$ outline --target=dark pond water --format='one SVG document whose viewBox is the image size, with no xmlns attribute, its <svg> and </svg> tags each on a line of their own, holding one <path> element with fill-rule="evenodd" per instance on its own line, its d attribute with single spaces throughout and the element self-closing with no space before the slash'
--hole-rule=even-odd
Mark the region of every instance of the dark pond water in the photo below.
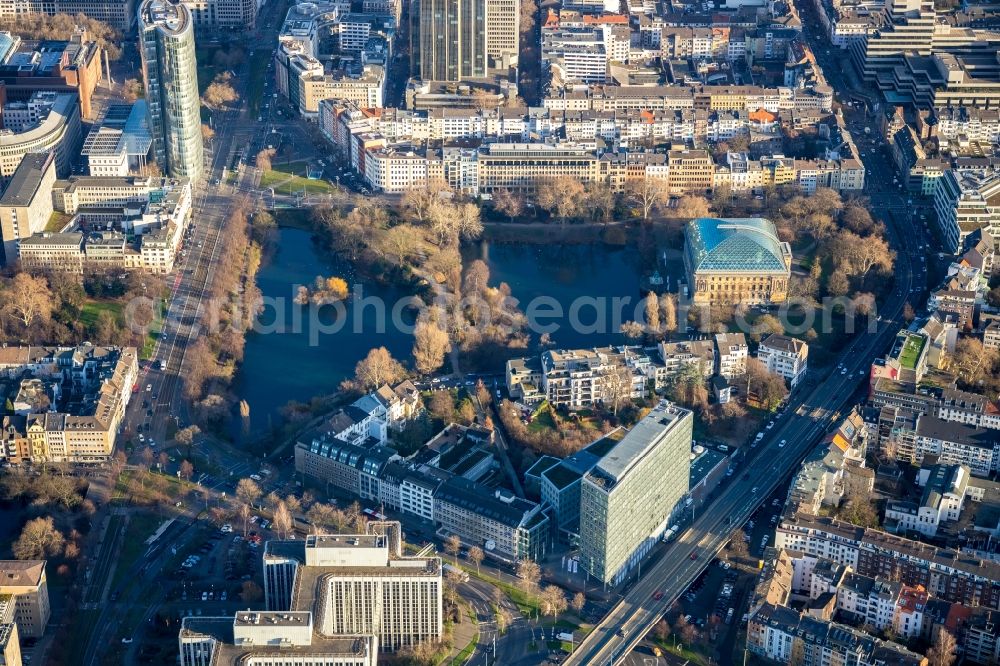
<svg viewBox="0 0 1000 666">
<path fill-rule="evenodd" d="M 269 305 L 261 315 L 258 330 L 248 335 L 242 367 L 235 385 L 236 394 L 249 403 L 251 424 L 255 430 L 267 428 L 278 415 L 280 407 L 291 400 L 306 401 L 315 396 L 334 392 L 343 379 L 353 374 L 354 365 L 374 347 L 384 346 L 399 359 L 408 358 L 413 339 L 407 328 L 393 325 L 392 308 L 406 296 L 396 289 L 354 279 L 350 264 L 324 251 L 314 243 L 308 230 L 281 228 L 275 253 L 258 273 L 258 284 Z M 466 264 L 481 257 L 490 268 L 490 284 L 507 283 L 531 322 L 535 340 L 546 330 L 559 347 L 592 346 L 620 342 L 618 328 L 623 320 L 632 319 L 639 299 L 640 270 L 638 252 L 633 248 L 610 247 L 602 244 L 553 246 L 515 245 L 492 245 L 485 242 L 465 249 L 463 254 Z M 311 285 L 317 275 L 343 277 L 362 292 L 364 299 L 353 298 L 341 309 L 304 307 L 293 303 L 297 285 Z M 412 324 L 412 315 L 397 306 L 402 313 L 396 319 L 406 325 Z"/>
</svg>

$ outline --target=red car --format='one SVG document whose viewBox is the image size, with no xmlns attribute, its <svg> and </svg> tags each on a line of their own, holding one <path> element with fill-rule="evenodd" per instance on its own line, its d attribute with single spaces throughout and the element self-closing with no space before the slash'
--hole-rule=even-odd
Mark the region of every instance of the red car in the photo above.
<svg viewBox="0 0 1000 666">
<path fill-rule="evenodd" d="M 690 554 L 689 559 L 694 560 L 696 560 L 698 555 L 697 551 L 695 550 Z"/>
<path fill-rule="evenodd" d="M 654 592 L 653 597 L 653 599 L 657 601 L 661 600 L 663 596 L 663 592 L 658 590 L 659 591 Z"/>
</svg>

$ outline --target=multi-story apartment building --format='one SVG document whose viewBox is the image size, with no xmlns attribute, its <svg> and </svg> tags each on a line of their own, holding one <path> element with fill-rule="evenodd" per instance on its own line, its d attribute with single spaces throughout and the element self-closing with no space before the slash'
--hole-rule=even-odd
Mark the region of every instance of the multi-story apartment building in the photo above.
<svg viewBox="0 0 1000 666">
<path fill-rule="evenodd" d="M 16 407 L 15 414 L 24 418 L 24 433 L 16 433 L 13 439 L 27 439 L 28 459 L 37 462 L 104 462 L 110 458 L 138 373 L 138 358 L 135 348 L 96 347 L 86 344 L 77 347 L 7 347 L 0 350 L 0 374 L 16 381 L 17 391 L 10 396 Z M 15 421 L 10 420 L 6 427 L 16 429 Z"/>
<path fill-rule="evenodd" d="M 38 638 L 43 635 L 51 613 L 45 568 L 47 563 L 42 560 L 8 560 L 0 562 L 0 600 L 9 595 L 13 598 L 14 608 L 14 621 L 18 626 L 18 633 L 25 638 Z"/>
<path fill-rule="evenodd" d="M 25 126 L 24 131 L 0 133 L 0 181 L 7 183 L 16 170 L 24 156 L 30 153 L 51 152 L 55 154 L 56 169 L 59 176 L 68 175 L 72 161 L 77 153 L 80 141 L 80 110 L 76 95 L 72 93 L 46 93 L 35 93 L 32 101 L 27 103 L 34 108 L 30 111 L 37 120 Z"/>
<path fill-rule="evenodd" d="M 857 573 L 874 578 L 879 576 L 913 586 L 922 585 L 931 595 L 948 601 L 997 609 L 1000 604 L 1000 564 L 983 560 L 955 550 L 935 547 L 872 529 L 860 528 L 832 518 L 808 516 L 800 513 L 781 521 L 776 532 L 775 547 L 828 559 L 836 563 L 849 566 Z"/>
<path fill-rule="evenodd" d="M 930 129 L 931 135 L 950 140 L 958 141 L 961 136 L 964 140 L 977 141 L 986 144 L 993 144 L 1000 143 L 1000 109 L 988 109 L 971 106 L 959 106 L 949 107 L 937 107 L 933 111 L 933 117 L 936 122 Z"/>
<path fill-rule="evenodd" d="M 716 356 L 716 365 L 715 372 L 729 380 L 733 380 L 745 374 L 746 372 L 749 349 L 745 335 L 741 333 L 725 333 L 714 336 Z"/>
<path fill-rule="evenodd" d="M 962 510 L 970 477 L 970 469 L 963 465 L 938 464 L 930 467 L 920 501 L 890 500 L 887 504 L 885 512 L 885 530 L 901 534 L 916 533 L 933 538 L 941 524 L 958 520 Z"/>
<path fill-rule="evenodd" d="M 663 366 L 663 372 L 666 378 L 676 374 L 689 365 L 694 364 L 698 365 L 700 373 L 707 379 L 715 370 L 716 365 L 720 363 L 718 359 L 717 349 L 711 340 L 692 340 L 690 341 L 664 342 L 659 343 L 658 350 Z M 745 357 L 743 363 L 745 372 Z"/>
<path fill-rule="evenodd" d="M 25 156 L 15 171 L 7 187 L 0 198 L 0 236 L 3 242 L 4 262 L 10 266 L 17 260 L 19 241 L 45 229 L 53 211 L 51 190 L 56 178 L 55 154 L 51 152 L 45 153 L 32 153 Z"/>
<path fill-rule="evenodd" d="M 845 496 L 859 494 L 866 495 L 872 490 L 874 474 L 872 470 L 865 467 L 865 454 L 868 438 L 868 431 L 863 420 L 857 412 L 853 412 L 807 456 L 792 482 L 787 495 L 786 506 L 797 512 L 818 515 L 824 506 L 837 508 Z"/>
<path fill-rule="evenodd" d="M 759 218 L 733 219 L 700 218 L 689 223 L 685 231 L 684 263 L 693 301 L 698 304 L 717 303 L 771 304 L 784 302 L 787 297 L 792 255 L 789 244 L 778 239 L 776 229 L 770 221 Z"/>
<path fill-rule="evenodd" d="M 380 649 L 392 650 L 426 641 L 437 641 L 443 636 L 442 597 L 442 563 L 439 557 L 403 557 L 399 523 L 369 522 L 366 534 L 310 535 L 304 540 L 269 542 L 265 545 L 263 560 L 266 604 L 269 609 L 313 614 L 315 633 L 326 637 L 375 634 Z"/>
<path fill-rule="evenodd" d="M 693 414 L 687 410 L 663 401 L 612 446 L 582 479 L 580 491 L 580 565 L 600 581 L 616 584 L 621 581 L 662 536 L 689 490 L 690 447 L 693 429 Z"/>
<path fill-rule="evenodd" d="M 599 403 L 605 403 L 616 398 L 620 400 L 642 396 L 645 390 L 645 377 L 629 367 L 630 356 L 638 356 L 634 349 L 627 348 L 600 348 L 591 350 L 552 350 L 544 352 L 541 357 L 541 392 L 553 406 L 563 406 L 573 409 L 589 407 Z"/>
<path fill-rule="evenodd" d="M 879 408 L 888 407 L 936 417 L 944 421 L 960 423 L 980 428 L 995 430 L 1000 428 L 1000 410 L 985 396 L 955 389 L 949 389 L 932 386 L 922 386 L 918 388 L 911 384 L 884 379 L 879 379 L 875 382 L 871 397 L 872 406 Z"/>
<path fill-rule="evenodd" d="M 153 150 L 157 161 L 169 175 L 197 180 L 203 172 L 203 144 L 200 113 L 201 103 L 198 84 L 193 22 L 190 10 L 186 5 L 173 3 L 166 0 L 144 0 L 139 12 L 140 49 L 150 127 L 153 140 Z"/>
<path fill-rule="evenodd" d="M 808 345 L 803 341 L 787 336 L 779 334 L 770 334 L 761 340 L 757 353 L 757 357 L 772 374 L 776 374 L 786 379 L 793 388 L 805 377 L 808 369 Z"/>
<path fill-rule="evenodd" d="M 879 443 L 882 450 L 890 457 L 920 465 L 926 456 L 932 455 L 945 464 L 966 465 L 975 475 L 985 477 L 1000 468 L 1000 434 L 994 429 L 987 429 L 946 420 L 905 407 L 883 406 L 879 416 Z"/>
<path fill-rule="evenodd" d="M 72 16 L 82 13 L 89 17 L 103 22 L 124 33 L 130 32 L 136 21 L 136 4 L 134 0 L 0 0 L 0 17 L 15 17 L 22 14 L 39 13 L 50 15 L 65 14 Z"/>
<path fill-rule="evenodd" d="M 897 664 L 903 666 L 921 666 L 927 662 L 923 656 L 910 651 L 898 643 L 883 641 L 852 627 L 800 613 L 787 606 L 777 606 L 767 603 L 756 610 L 749 620 L 747 635 L 747 648 L 749 652 L 781 664 L 795 664 L 795 653 L 801 654 L 805 663 L 826 664 L 850 664 L 858 666 L 881 666 L 885 664 Z"/>
</svg>

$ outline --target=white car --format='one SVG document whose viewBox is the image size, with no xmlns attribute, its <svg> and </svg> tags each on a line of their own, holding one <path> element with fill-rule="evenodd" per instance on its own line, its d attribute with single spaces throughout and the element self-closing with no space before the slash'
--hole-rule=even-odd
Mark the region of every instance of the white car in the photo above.
<svg viewBox="0 0 1000 666">
<path fill-rule="evenodd" d="M 259 482 L 263 479 L 262 478 L 261 476 L 257 474 L 251 474 L 249 478 L 254 481 Z"/>
<path fill-rule="evenodd" d="M 783 448 L 786 444 L 788 442 L 784 439 L 782 439 L 779 443 L 779 448 Z"/>
<path fill-rule="evenodd" d="M 224 533 L 230 533 L 234 530 L 233 529 L 231 524 L 224 524 L 221 528 L 221 532 Z"/>
</svg>

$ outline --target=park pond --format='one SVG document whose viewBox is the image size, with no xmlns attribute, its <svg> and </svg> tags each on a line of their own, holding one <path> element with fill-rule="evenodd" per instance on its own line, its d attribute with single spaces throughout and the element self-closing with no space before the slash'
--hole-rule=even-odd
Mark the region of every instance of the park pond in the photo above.
<svg viewBox="0 0 1000 666">
<path fill-rule="evenodd" d="M 356 363 L 373 347 L 384 346 L 398 359 L 407 359 L 411 349 L 414 312 L 405 306 L 406 293 L 392 287 L 357 278 L 350 263 L 326 251 L 317 244 L 308 230 L 285 227 L 279 229 L 275 252 L 261 268 L 256 279 L 267 305 L 259 318 L 257 328 L 247 336 L 244 359 L 235 386 L 238 397 L 249 404 L 251 427 L 256 431 L 265 430 L 278 421 L 280 407 L 291 401 L 308 402 L 312 397 L 335 392 L 342 380 L 352 375 Z M 640 298 L 641 260 L 634 246 L 612 246 L 600 243 L 563 245 L 494 244 L 484 241 L 463 250 L 465 265 L 479 258 L 488 264 L 492 286 L 505 281 L 529 319 L 535 343 L 547 331 L 554 345 L 565 348 L 603 345 L 622 341 L 618 328 L 622 320 L 632 319 Z M 304 308 L 293 303 L 299 285 L 311 285 L 317 276 L 346 278 L 355 294 L 341 307 Z"/>
</svg>

